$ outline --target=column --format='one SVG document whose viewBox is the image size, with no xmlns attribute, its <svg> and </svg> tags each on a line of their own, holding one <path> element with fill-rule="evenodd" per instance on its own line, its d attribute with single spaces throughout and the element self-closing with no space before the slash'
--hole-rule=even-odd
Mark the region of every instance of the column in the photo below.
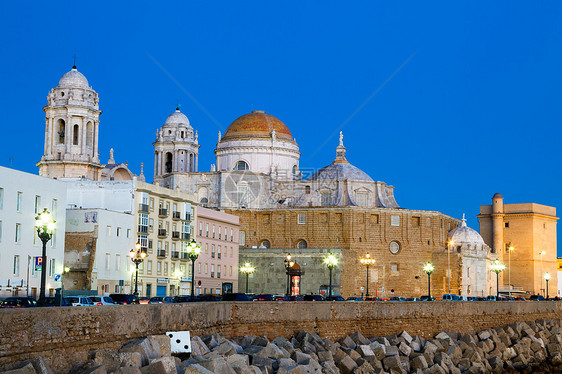
<svg viewBox="0 0 562 374">
<path fill-rule="evenodd" d="M 158 154 L 155 150 L 154 155 L 154 175 L 153 173 L 154 179 L 157 175 L 157 164 L 158 160 L 157 156 Z"/>
<path fill-rule="evenodd" d="M 54 117 L 52 117 L 48 120 L 50 121 L 49 136 L 49 146 L 48 153 L 49 155 L 53 155 L 54 151 L 54 138 L 56 138 L 52 135 L 56 133 L 55 125 L 55 121 Z"/>
<path fill-rule="evenodd" d="M 196 172 L 198 171 L 198 154 L 195 154 L 195 159 L 194 164 L 195 166 L 193 171 Z"/>
<path fill-rule="evenodd" d="M 85 119 L 86 118 L 82 117 L 82 135 L 80 140 L 81 150 L 81 156 L 85 156 L 86 154 L 86 148 L 85 150 L 86 144 L 86 136 L 87 136 Z"/>
<path fill-rule="evenodd" d="M 94 124 L 94 146 L 92 151 L 94 162 L 99 162 L 98 144 L 99 128 L 99 121 L 95 121 Z"/>
<path fill-rule="evenodd" d="M 49 140 L 50 126 L 50 119 L 46 117 L 45 137 L 44 150 L 44 155 L 47 156 L 49 152 L 50 146 Z"/>
<path fill-rule="evenodd" d="M 72 118 L 73 117 L 69 116 L 66 121 L 65 124 L 65 157 L 70 151 L 71 132 L 70 129 L 72 128 L 71 124 L 72 120 Z"/>
<path fill-rule="evenodd" d="M 158 151 L 158 157 L 159 161 L 158 164 L 158 168 L 159 170 L 158 175 L 161 176 L 163 175 L 163 167 L 162 163 L 163 153 L 161 150 L 159 153 Z"/>
<path fill-rule="evenodd" d="M 177 172 L 178 170 L 178 159 L 177 154 L 178 156 L 178 151 L 176 150 L 175 149 L 173 153 L 172 151 L 173 159 L 173 163 L 172 170 L 173 172 Z"/>
</svg>

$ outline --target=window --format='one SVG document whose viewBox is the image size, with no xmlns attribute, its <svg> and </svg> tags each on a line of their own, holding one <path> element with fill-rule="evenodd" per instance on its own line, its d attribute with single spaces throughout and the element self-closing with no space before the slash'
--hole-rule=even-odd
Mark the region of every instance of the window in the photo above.
<svg viewBox="0 0 562 374">
<path fill-rule="evenodd" d="M 221 226 L 219 226 L 218 231 L 218 239 L 220 240 L 221 239 L 221 235 L 222 231 L 221 230 Z"/>
<path fill-rule="evenodd" d="M 115 269 L 116 271 L 120 271 L 121 256 L 118 253 L 116 256 L 115 265 Z"/>
<path fill-rule="evenodd" d="M 420 226 L 420 217 L 412 217 L 412 226 Z"/>
<path fill-rule="evenodd" d="M 199 222 L 199 236 L 202 236 L 202 222 Z"/>
<path fill-rule="evenodd" d="M 148 237 L 145 235 L 139 235 L 138 237 L 138 241 L 139 241 L 141 245 L 141 249 L 145 251 L 148 246 Z"/>
<path fill-rule="evenodd" d="M 208 272 L 208 263 L 205 263 L 205 274 L 209 273 Z"/>
<path fill-rule="evenodd" d="M 150 218 L 149 221 L 149 227 L 151 230 L 154 226 L 154 219 Z"/>
<path fill-rule="evenodd" d="M 167 275 L 168 273 L 168 263 L 166 262 L 164 262 L 164 274 Z"/>
<path fill-rule="evenodd" d="M 221 247 L 222 246 L 218 245 L 217 250 L 217 258 L 220 259 L 221 259 Z"/>
<path fill-rule="evenodd" d="M 260 244 L 260 248 L 271 248 L 271 246 L 270 241 L 266 239 L 267 240 L 263 240 Z"/>
<path fill-rule="evenodd" d="M 147 233 L 148 231 L 148 214 L 139 214 L 139 218 L 138 225 L 139 223 L 138 230 L 139 232 L 143 233 Z"/>
<path fill-rule="evenodd" d="M 233 248 L 232 246 L 230 249 L 230 256 L 232 259 L 233 256 L 233 251 L 234 253 Z"/>
<path fill-rule="evenodd" d="M 391 226 L 400 226 L 400 216 L 396 215 L 392 215 L 391 218 Z"/>
<path fill-rule="evenodd" d="M 0 242 L 2 242 L 2 222 L 0 219 Z"/>
<path fill-rule="evenodd" d="M 208 243 L 205 243 L 205 254 L 206 254 L 210 253 L 208 251 Z"/>
<path fill-rule="evenodd" d="M 505 222 L 505 228 L 509 228 L 509 222 Z"/>
<path fill-rule="evenodd" d="M 224 256 L 226 259 L 227 255 L 227 248 L 225 245 L 224 250 Z M 1 232 L 0 234 L 0 240 L 1 238 Z M 0 224 L 0 228 L 1 230 L 1 226 Z M 0 223 L 1 225 L 1 220 Z"/>
<path fill-rule="evenodd" d="M 232 276 L 232 266 L 230 266 L 229 269 L 229 276 Z"/>
<path fill-rule="evenodd" d="M 211 278 L 214 278 L 214 264 L 211 264 Z"/>
<path fill-rule="evenodd" d="M 76 123 L 73 127 L 73 145 L 78 145 L 79 131 L 79 127 Z"/>
<path fill-rule="evenodd" d="M 61 119 L 58 119 L 57 124 L 58 122 L 58 133 L 59 137 L 58 138 L 58 142 L 59 144 L 63 144 L 64 143 L 65 129 L 65 121 Z M 61 96 L 64 96 L 64 92 L 63 93 L 62 91 Z"/>
<path fill-rule="evenodd" d="M 93 125 L 91 121 L 90 120 L 87 124 L 86 129 L 86 145 L 90 147 L 94 146 L 93 145 Z"/>
<path fill-rule="evenodd" d="M 245 231 L 239 231 L 239 245 L 241 246 L 245 246 Z"/>
<path fill-rule="evenodd" d="M 233 229 L 231 229 L 230 232 L 230 240 L 232 243 L 233 239 Z M 225 235 L 225 240 L 226 238 L 226 233 Z"/>
<path fill-rule="evenodd" d="M 379 215 L 377 214 L 371 214 L 370 219 L 370 223 L 373 224 L 378 224 L 379 222 Z"/>
<path fill-rule="evenodd" d="M 20 243 L 21 239 L 21 224 L 17 223 L 16 222 L 15 239 L 15 243 Z"/>
<path fill-rule="evenodd" d="M 2 188 L 0 188 L 0 210 L 4 209 L 3 208 L 3 203 L 4 193 L 4 189 Z"/>
<path fill-rule="evenodd" d="M 306 224 L 306 214 L 302 213 L 299 213 L 298 216 L 298 224 Z"/>
<path fill-rule="evenodd" d="M 108 253 L 106 253 L 105 262 L 105 270 L 110 270 L 110 256 L 112 256 Z"/>
<path fill-rule="evenodd" d="M 212 238 L 215 238 L 215 226 L 213 223 L 212 228 Z"/>
<path fill-rule="evenodd" d="M 107 226 L 107 230 L 106 234 L 108 237 L 112 236 L 112 226 L 107 225 L 109 226 Z"/>
<path fill-rule="evenodd" d="M 335 218 L 335 222 L 338 223 L 342 223 L 342 213 L 336 213 Z"/>
<path fill-rule="evenodd" d="M 364 192 L 360 192 L 356 193 L 356 204 L 362 207 L 367 207 L 368 203 L 368 194 Z"/>
<path fill-rule="evenodd" d="M 50 259 L 49 264 L 49 273 L 48 271 L 49 277 L 53 277 L 55 271 L 55 267 L 56 263 L 55 259 Z"/>
<path fill-rule="evenodd" d="M 215 258 L 215 246 L 214 243 L 211 247 L 211 258 Z"/>
<path fill-rule="evenodd" d="M 221 278 L 221 266 L 219 265 L 217 265 L 217 278 Z"/>
<path fill-rule="evenodd" d="M 116 234 L 117 237 L 120 237 L 122 229 L 121 227 L 117 227 Z"/>
<path fill-rule="evenodd" d="M 35 207 L 34 205 L 35 210 L 35 214 L 36 214 L 40 213 L 41 209 L 40 204 L 41 206 L 41 197 L 37 195 L 35 197 Z"/>
<path fill-rule="evenodd" d="M 209 225 L 210 224 L 206 223 L 206 237 L 209 237 Z"/>
<path fill-rule="evenodd" d="M 152 270 L 152 261 L 148 261 L 147 264 L 147 272 L 151 272 Z"/>
<path fill-rule="evenodd" d="M 321 193 L 321 205 L 324 206 L 328 206 L 332 205 L 332 201 L 331 194 L 330 192 L 323 192 L 325 193 Z"/>
<path fill-rule="evenodd" d="M 297 248 L 303 249 L 307 248 L 307 243 L 306 241 L 301 239 L 297 243 Z"/>
<path fill-rule="evenodd" d="M 224 231 L 224 240 L 227 240 L 227 229 L 225 226 Z"/>
<path fill-rule="evenodd" d="M 201 263 L 198 263 L 198 273 L 201 274 Z"/>
<path fill-rule="evenodd" d="M 398 242 L 394 241 L 393 240 L 390 244 L 389 249 L 392 254 L 397 254 L 400 250 L 400 244 Z"/>
<path fill-rule="evenodd" d="M 127 236 L 125 237 L 130 238 L 131 234 L 131 229 L 127 229 Z"/>
<path fill-rule="evenodd" d="M 244 161 L 239 161 L 235 164 L 234 169 L 235 170 L 249 170 L 249 165 Z"/>
<path fill-rule="evenodd" d="M 391 264 L 391 272 L 398 272 L 398 264 Z"/>
<path fill-rule="evenodd" d="M 13 259 L 13 273 L 15 276 L 19 276 L 19 269 L 20 265 L 19 260 L 19 255 L 15 255 Z"/>
<path fill-rule="evenodd" d="M 22 206 L 23 200 L 22 202 L 23 194 L 22 192 L 17 192 L 17 196 L 16 209 L 17 212 L 21 212 Z"/>
<path fill-rule="evenodd" d="M 305 186 L 305 192 L 306 194 L 310 194 L 311 190 L 310 186 L 306 185 L 308 186 Z"/>
</svg>

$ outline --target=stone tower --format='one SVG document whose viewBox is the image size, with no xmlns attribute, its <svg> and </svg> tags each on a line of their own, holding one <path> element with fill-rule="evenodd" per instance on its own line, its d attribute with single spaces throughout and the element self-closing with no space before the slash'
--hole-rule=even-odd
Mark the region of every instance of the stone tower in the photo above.
<svg viewBox="0 0 562 374">
<path fill-rule="evenodd" d="M 40 161 L 36 164 L 39 168 L 39 175 L 56 179 L 67 178 L 79 178 L 83 177 L 92 180 L 99 180 L 102 167 L 99 161 L 98 145 L 99 131 L 99 96 L 89 85 L 86 77 L 73 66 L 72 70 L 63 75 L 58 85 L 49 92 L 48 99 L 48 105 L 43 108 L 46 114 L 44 153 Z"/>
<path fill-rule="evenodd" d="M 175 111 L 169 115 L 164 124 L 157 132 L 156 136 L 156 140 L 153 144 L 155 148 L 154 173 L 154 181 L 162 182 L 164 177 L 171 174 L 197 172 L 198 170 L 198 154 L 200 145 L 198 145 L 198 134 L 191 126 L 187 117 L 177 107 Z"/>
</svg>

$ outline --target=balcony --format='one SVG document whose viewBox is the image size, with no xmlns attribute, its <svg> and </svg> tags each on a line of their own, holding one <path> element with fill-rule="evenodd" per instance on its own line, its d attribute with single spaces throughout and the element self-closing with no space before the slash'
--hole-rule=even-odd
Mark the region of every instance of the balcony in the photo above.
<svg viewBox="0 0 562 374">
<path fill-rule="evenodd" d="M 163 238 L 165 238 L 167 235 L 166 229 L 158 229 L 158 237 Z"/>
<path fill-rule="evenodd" d="M 141 233 L 148 233 L 148 226 L 139 225 L 138 228 L 138 232 Z"/>
<path fill-rule="evenodd" d="M 160 208 L 159 211 L 159 217 L 164 218 L 166 218 L 168 215 L 168 210 L 164 208 Z"/>
<path fill-rule="evenodd" d="M 137 210 L 141 213 L 149 213 L 149 208 L 148 204 L 141 204 L 143 203 L 139 204 L 139 209 Z"/>
<path fill-rule="evenodd" d="M 182 252 L 181 255 L 181 260 L 187 261 L 188 259 L 189 261 L 189 256 L 187 252 Z"/>
<path fill-rule="evenodd" d="M 185 215 L 185 220 L 187 221 L 191 221 L 191 214 L 187 213 Z"/>
<path fill-rule="evenodd" d="M 180 232 L 176 231 L 172 231 L 172 239 L 179 240 L 180 238 Z"/>
<path fill-rule="evenodd" d="M 172 251 L 171 254 L 171 258 L 174 259 L 179 259 L 180 257 L 180 253 L 176 251 Z"/>
<path fill-rule="evenodd" d="M 172 218 L 175 220 L 180 220 L 181 218 L 181 213 L 178 211 L 174 211 L 173 214 Z"/>
<path fill-rule="evenodd" d="M 166 256 L 166 252 L 165 250 L 161 250 L 161 249 L 157 251 L 157 257 L 160 258 L 165 258 Z"/>
<path fill-rule="evenodd" d="M 190 240 L 190 234 L 188 233 L 182 233 L 181 239 L 184 240 Z"/>
</svg>

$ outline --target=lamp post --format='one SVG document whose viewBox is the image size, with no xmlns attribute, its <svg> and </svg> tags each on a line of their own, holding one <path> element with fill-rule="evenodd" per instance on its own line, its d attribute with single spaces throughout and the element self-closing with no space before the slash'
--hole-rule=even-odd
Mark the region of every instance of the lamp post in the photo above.
<svg viewBox="0 0 562 374">
<path fill-rule="evenodd" d="M 544 295 L 543 282 L 542 284 L 543 274 L 543 257 L 546 253 L 546 251 L 542 250 L 544 251 L 539 252 L 539 253 L 541 257 L 541 264 L 540 268 L 541 273 L 540 277 L 541 281 L 541 293 L 542 291 Z"/>
<path fill-rule="evenodd" d="M 56 222 L 53 218 L 50 212 L 45 208 L 42 212 L 37 215 L 35 219 L 36 225 L 37 233 L 42 242 L 42 254 L 41 277 L 41 284 L 39 302 L 40 305 L 43 305 L 45 300 L 46 274 L 47 259 L 46 252 L 46 245 L 49 240 L 51 240 L 56 226 L 55 225 Z"/>
<path fill-rule="evenodd" d="M 451 283 L 450 264 L 450 251 L 451 247 L 454 247 L 455 243 L 453 240 L 451 240 L 446 244 L 448 244 L 447 249 L 447 270 L 448 290 L 449 295 L 451 292 Z"/>
<path fill-rule="evenodd" d="M 366 254 L 365 257 L 360 259 L 361 264 L 363 264 L 366 268 L 367 272 L 366 283 L 366 298 L 370 297 L 369 296 L 369 267 L 375 264 L 375 259 L 371 259 L 370 256 L 370 254 Z"/>
<path fill-rule="evenodd" d="M 130 250 L 129 254 L 133 263 L 134 263 L 136 268 L 135 277 L 135 287 L 134 294 L 137 298 L 139 296 L 138 289 L 138 270 L 139 264 L 141 264 L 146 256 L 146 252 L 142 251 L 140 242 L 139 241 L 135 244 L 135 248 Z"/>
<path fill-rule="evenodd" d="M 430 262 L 429 261 L 424 265 L 423 270 L 427 273 L 428 277 L 428 301 L 431 301 L 431 297 L 430 280 L 430 276 L 434 269 L 434 265 Z"/>
<path fill-rule="evenodd" d="M 511 296 L 511 291 L 512 287 L 511 280 L 511 253 L 514 249 L 513 245 L 510 243 L 509 242 L 508 249 L 509 256 L 508 265 L 509 266 L 508 273 L 509 291 L 509 296 Z"/>
<path fill-rule="evenodd" d="M 60 305 L 58 306 L 62 306 L 64 302 L 64 275 L 70 271 L 70 267 L 66 266 L 65 266 L 61 275 L 61 296 Z"/>
<path fill-rule="evenodd" d="M 191 297 L 192 301 L 194 299 L 195 277 L 195 262 L 200 254 L 201 248 L 197 243 L 195 240 L 192 240 L 188 246 L 188 255 L 192 262 L 192 278 L 191 293 Z"/>
<path fill-rule="evenodd" d="M 288 253 L 284 261 L 284 265 L 286 270 L 287 278 L 287 289 L 286 296 L 290 296 L 291 295 L 290 286 L 291 281 L 290 280 L 290 271 L 294 265 L 294 261 L 292 261 L 292 257 L 290 253 Z"/>
<path fill-rule="evenodd" d="M 255 272 L 255 269 L 250 263 L 246 262 L 243 267 L 240 268 L 240 271 L 244 274 L 246 275 L 246 290 L 245 292 L 247 295 L 248 291 L 248 283 L 249 275 Z"/>
<path fill-rule="evenodd" d="M 544 278 L 546 282 L 546 298 L 548 301 L 548 283 L 551 278 L 551 276 L 549 272 L 547 272 L 544 274 Z"/>
<path fill-rule="evenodd" d="M 491 270 L 496 273 L 497 283 L 497 299 L 499 299 L 499 273 L 505 270 L 505 265 L 498 260 L 500 259 L 496 259 L 490 266 Z"/>
<path fill-rule="evenodd" d="M 323 262 L 328 267 L 329 271 L 329 299 L 331 299 L 333 295 L 332 294 L 332 272 L 335 266 L 336 266 L 338 262 L 337 257 L 330 253 L 327 257 L 325 257 Z"/>
</svg>

